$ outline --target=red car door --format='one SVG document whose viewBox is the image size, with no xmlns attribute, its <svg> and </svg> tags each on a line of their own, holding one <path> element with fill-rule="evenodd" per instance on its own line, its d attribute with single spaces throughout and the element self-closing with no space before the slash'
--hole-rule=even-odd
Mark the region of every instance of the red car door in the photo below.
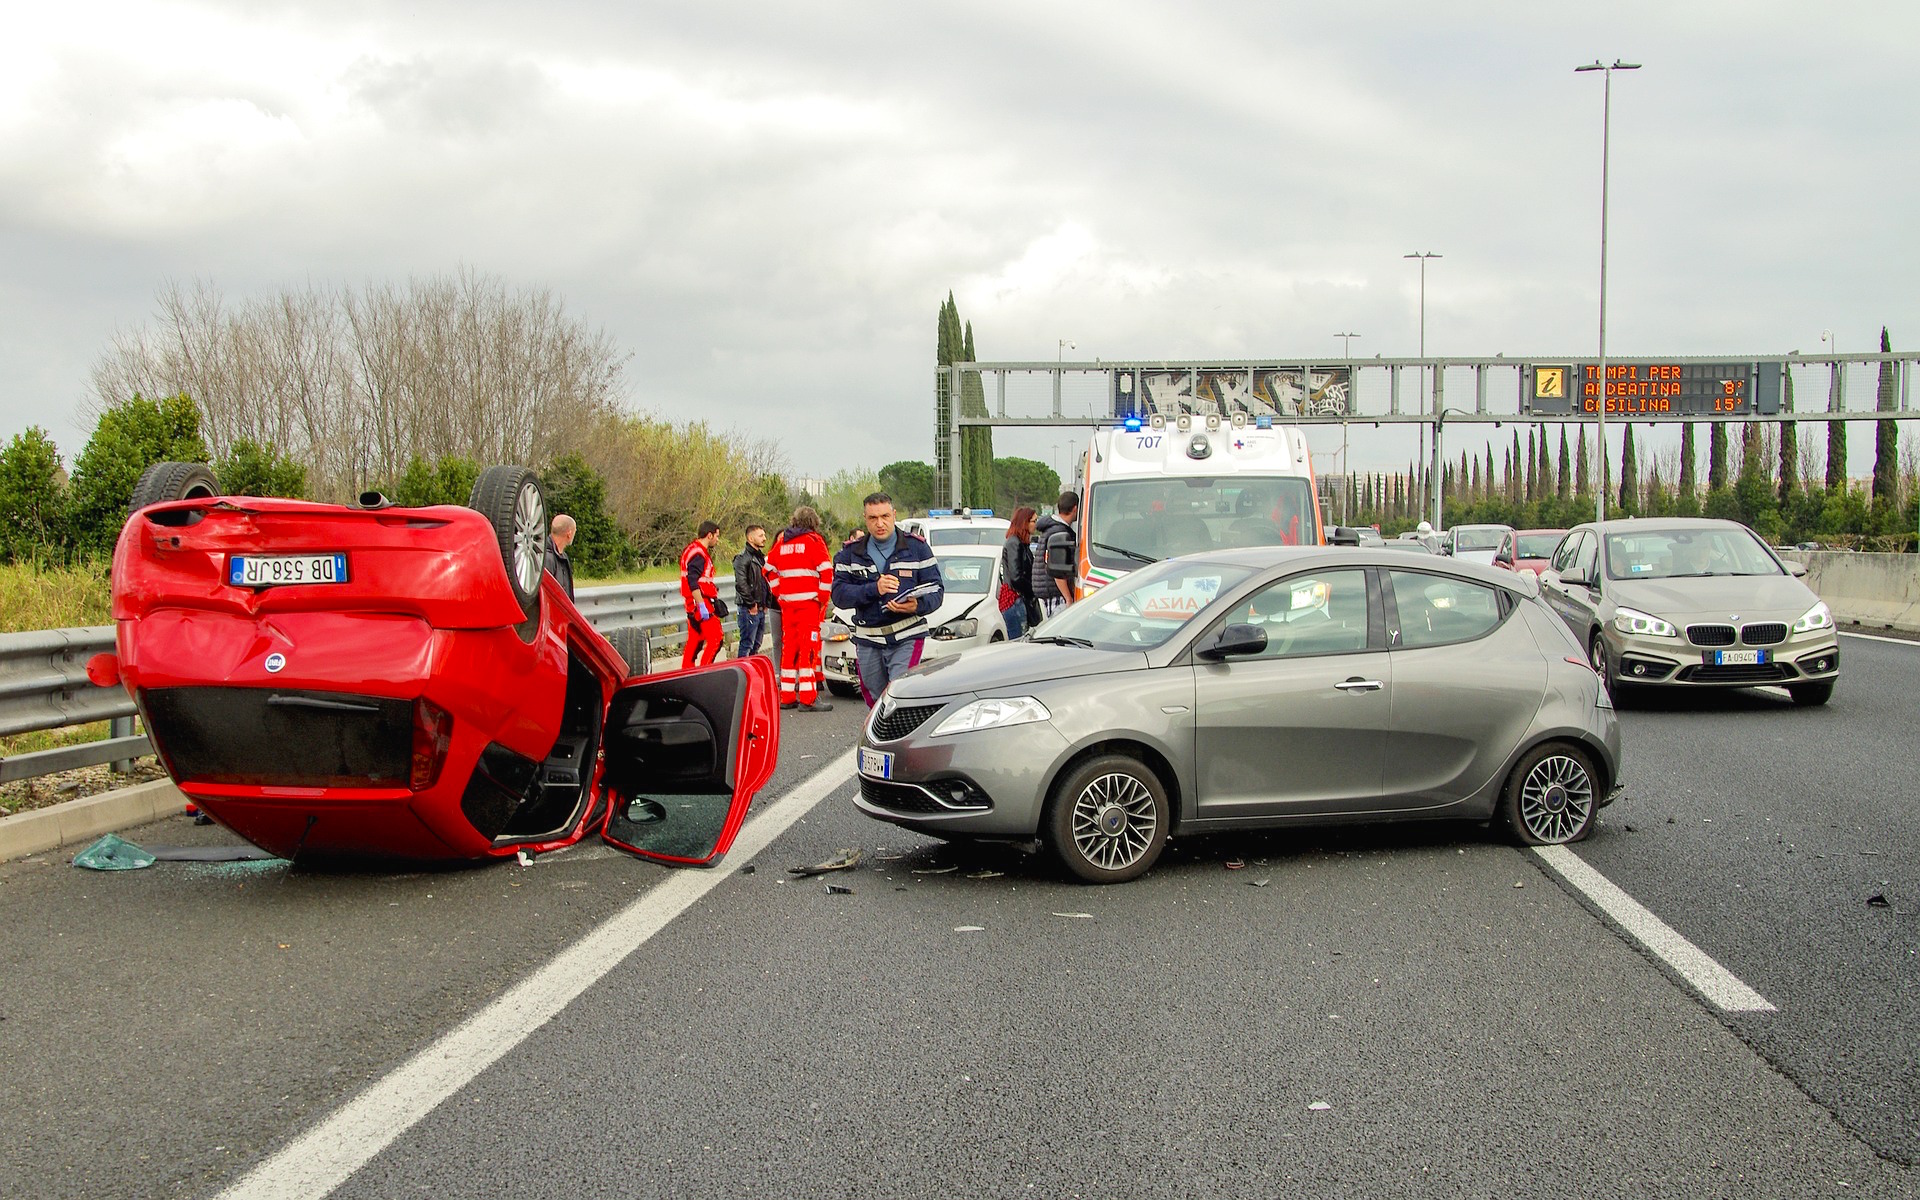
<svg viewBox="0 0 1920 1200">
<path fill-rule="evenodd" d="M 633 679 L 616 689 L 607 711 L 601 783 L 610 807 L 600 834 L 607 843 L 643 857 L 677 865 L 705 865 L 722 856 L 735 840 L 753 795 L 771 778 L 778 752 L 777 680 L 770 659 L 756 656 L 692 670 Z"/>
</svg>

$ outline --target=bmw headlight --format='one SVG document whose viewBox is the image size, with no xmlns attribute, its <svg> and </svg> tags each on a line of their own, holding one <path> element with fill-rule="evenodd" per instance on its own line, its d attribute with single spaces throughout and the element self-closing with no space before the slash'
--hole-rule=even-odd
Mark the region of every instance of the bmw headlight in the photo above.
<svg viewBox="0 0 1920 1200">
<path fill-rule="evenodd" d="M 1638 636 L 1677 637 L 1679 633 L 1673 625 L 1653 615 L 1629 608 L 1622 607 L 1616 610 L 1613 620 L 1614 627 L 1621 633 Z"/>
<path fill-rule="evenodd" d="M 1049 720 L 1051 714 L 1039 700 L 1029 696 L 981 699 L 966 704 L 943 720 L 929 736 L 941 736 Z"/>
<path fill-rule="evenodd" d="M 1800 617 L 1792 626 L 1792 633 L 1804 633 L 1833 627 L 1832 615 L 1828 605 L 1822 601 Z"/>
<path fill-rule="evenodd" d="M 931 630 L 931 637 L 940 640 L 951 640 L 972 637 L 977 634 L 979 623 L 976 618 L 966 618 L 948 622 Z"/>
</svg>

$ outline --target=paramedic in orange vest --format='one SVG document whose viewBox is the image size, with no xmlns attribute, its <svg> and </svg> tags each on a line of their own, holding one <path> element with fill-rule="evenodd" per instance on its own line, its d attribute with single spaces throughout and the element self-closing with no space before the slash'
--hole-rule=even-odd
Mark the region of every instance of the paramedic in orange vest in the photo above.
<svg viewBox="0 0 1920 1200">
<path fill-rule="evenodd" d="M 722 642 L 723 622 L 727 609 L 719 597 L 713 569 L 713 553 L 719 527 L 715 521 L 705 520 L 699 525 L 696 538 L 684 549 L 680 557 L 680 588 L 688 618 L 688 635 L 683 658 L 683 669 L 714 662 Z"/>
<path fill-rule="evenodd" d="M 767 555 L 766 573 L 780 611 L 780 708 L 807 711 L 830 711 L 831 702 L 817 695 L 822 681 L 820 628 L 829 610 L 833 576 L 832 557 L 821 533 L 818 513 L 808 505 L 795 509 L 789 527 L 778 535 Z"/>
</svg>

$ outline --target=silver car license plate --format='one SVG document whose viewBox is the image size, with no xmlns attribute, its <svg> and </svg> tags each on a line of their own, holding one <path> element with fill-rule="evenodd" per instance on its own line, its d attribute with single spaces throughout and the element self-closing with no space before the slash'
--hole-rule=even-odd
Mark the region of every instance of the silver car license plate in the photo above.
<svg viewBox="0 0 1920 1200">
<path fill-rule="evenodd" d="M 349 581 L 346 553 L 328 553 L 305 555 L 233 555 L 229 562 L 229 582 L 232 586 L 257 587 L 297 584 L 337 584 Z"/>
<path fill-rule="evenodd" d="M 858 755 L 858 770 L 860 774 L 884 780 L 891 779 L 894 762 L 894 753 L 865 748 L 860 748 Z"/>
<path fill-rule="evenodd" d="M 1768 662 L 1767 650 L 1722 650 L 1710 652 L 1708 658 L 1709 665 L 1723 666 L 1736 665 L 1760 665 Z"/>
</svg>

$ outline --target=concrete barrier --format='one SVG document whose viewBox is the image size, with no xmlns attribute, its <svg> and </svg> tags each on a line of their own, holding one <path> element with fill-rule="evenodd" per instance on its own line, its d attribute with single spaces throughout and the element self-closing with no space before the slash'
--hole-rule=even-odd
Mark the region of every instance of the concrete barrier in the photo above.
<svg viewBox="0 0 1920 1200">
<path fill-rule="evenodd" d="M 1829 605 L 1838 621 L 1869 627 L 1920 633 L 1920 555 L 1910 555 L 1828 552 L 1810 552 L 1793 555 L 1808 566 L 1805 582 Z"/>
<path fill-rule="evenodd" d="M 7 861 L 92 840 L 108 832 L 118 832 L 181 812 L 187 801 L 170 780 L 163 779 L 0 818 L 0 861 Z"/>
</svg>

